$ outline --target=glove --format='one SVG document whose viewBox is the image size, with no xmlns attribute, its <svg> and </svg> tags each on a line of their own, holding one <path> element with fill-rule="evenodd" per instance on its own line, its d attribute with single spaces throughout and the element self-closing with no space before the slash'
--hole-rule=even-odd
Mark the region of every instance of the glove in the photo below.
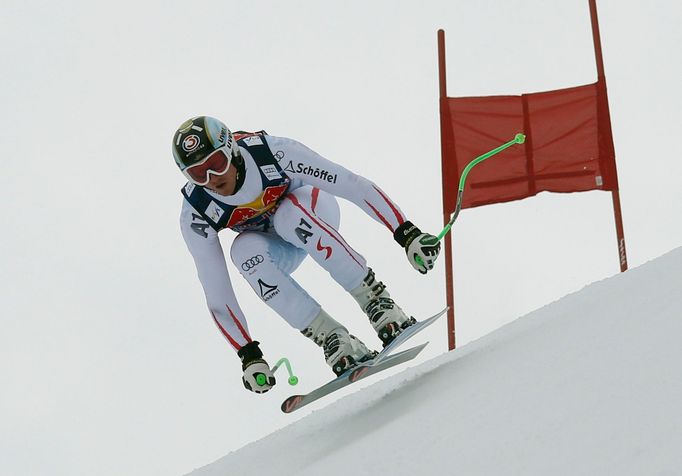
<svg viewBox="0 0 682 476">
<path fill-rule="evenodd" d="M 240 348 L 237 353 L 242 362 L 243 375 L 242 380 L 246 389 L 256 393 L 264 393 L 270 390 L 276 383 L 275 378 L 267 363 L 263 358 L 263 354 L 259 348 L 259 342 L 253 341 Z"/>
<path fill-rule="evenodd" d="M 437 237 L 426 233 L 422 233 L 420 229 L 414 225 L 410 221 L 406 221 L 395 230 L 394 234 L 394 238 L 406 251 L 408 260 L 413 267 L 422 274 L 426 274 L 429 270 L 433 269 L 435 261 L 439 254 L 441 245 Z"/>
</svg>

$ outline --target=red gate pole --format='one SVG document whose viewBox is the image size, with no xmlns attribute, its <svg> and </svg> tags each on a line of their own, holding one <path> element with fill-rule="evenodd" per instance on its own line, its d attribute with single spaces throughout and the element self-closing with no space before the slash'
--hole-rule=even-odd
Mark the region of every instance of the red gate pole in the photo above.
<svg viewBox="0 0 682 476">
<path fill-rule="evenodd" d="M 447 154 L 446 136 L 447 138 L 446 128 L 450 125 L 445 123 L 443 116 L 443 112 L 447 105 L 446 69 L 445 56 L 445 35 L 444 30 L 440 29 L 437 34 L 438 44 L 439 86 L 440 130 L 441 134 L 442 186 L 443 214 L 443 226 L 447 225 L 450 220 L 450 215 L 447 202 L 448 192 L 447 194 L 448 186 L 452 187 L 453 183 L 447 183 L 447 166 L 446 162 Z M 449 235 L 444 241 L 445 249 L 446 297 L 449 308 L 447 313 L 448 331 L 448 350 L 454 350 L 456 345 L 455 330 L 454 291 L 453 267 L 452 244 L 451 237 Z"/>
<path fill-rule="evenodd" d="M 599 128 L 605 132 L 608 136 L 610 150 L 614 151 L 612 135 L 605 76 L 598 20 L 596 4 L 596 0 L 589 0 L 590 13 L 598 79 L 600 100 Z M 612 192 L 612 197 L 616 227 L 617 241 L 621 272 L 625 272 L 628 268 L 622 215 L 619 192 L 619 188 L 615 163 L 615 152 L 613 152 L 614 158 L 615 189 Z"/>
</svg>

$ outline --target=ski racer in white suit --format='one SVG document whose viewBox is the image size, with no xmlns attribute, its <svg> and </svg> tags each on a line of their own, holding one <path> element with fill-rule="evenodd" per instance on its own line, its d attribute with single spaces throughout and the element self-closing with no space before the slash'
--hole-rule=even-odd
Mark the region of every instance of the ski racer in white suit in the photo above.
<svg viewBox="0 0 682 476">
<path fill-rule="evenodd" d="M 391 298 L 384 284 L 376 279 L 365 258 L 350 246 L 339 233 L 340 213 L 335 196 L 351 201 L 392 232 L 396 241 L 405 249 L 409 262 L 423 275 L 432 268 L 440 250 L 438 240 L 415 227 L 376 184 L 326 159 L 295 140 L 258 133 L 233 133 L 221 122 L 208 116 L 199 116 L 184 122 L 173 135 L 173 153 L 177 164 L 189 181 L 182 189 L 183 199 L 180 222 L 182 234 L 193 257 L 211 314 L 221 332 L 235 349 L 242 362 L 243 382 L 247 389 L 259 393 L 267 392 L 275 383 L 275 379 L 256 341 L 250 335 L 245 317 L 234 293 L 218 234 L 221 229 L 230 228 L 238 233 L 230 251 L 231 260 L 260 298 L 290 324 L 323 348 L 326 361 L 337 375 L 376 355 L 333 318 L 292 278 L 291 274 L 309 254 L 331 277 L 355 298 L 385 345 L 392 341 L 402 330 L 417 321 L 404 313 Z"/>
</svg>

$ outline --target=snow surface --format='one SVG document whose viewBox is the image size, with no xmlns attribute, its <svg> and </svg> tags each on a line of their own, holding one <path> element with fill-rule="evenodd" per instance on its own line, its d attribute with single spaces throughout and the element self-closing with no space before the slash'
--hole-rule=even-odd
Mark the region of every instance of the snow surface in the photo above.
<svg viewBox="0 0 682 476">
<path fill-rule="evenodd" d="M 210 476 L 243 474 L 316 476 L 445 474 L 478 475 L 682 475 L 682 346 L 679 341 L 682 334 L 682 247 L 631 271 L 596 283 L 513 322 L 475 342 L 369 386 L 215 462 L 192 472 L 190 476 Z"/>
</svg>

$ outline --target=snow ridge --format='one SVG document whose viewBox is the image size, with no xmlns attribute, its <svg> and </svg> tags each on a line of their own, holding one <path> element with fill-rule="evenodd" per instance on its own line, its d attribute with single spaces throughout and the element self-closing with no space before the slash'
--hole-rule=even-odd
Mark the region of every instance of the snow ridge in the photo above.
<svg viewBox="0 0 682 476">
<path fill-rule="evenodd" d="M 474 475 L 676 474 L 682 466 L 682 378 L 682 346 L 678 345 L 682 330 L 682 247 L 631 271 L 596 283 L 517 320 L 468 345 L 367 387 L 265 438 L 232 453 L 210 465 L 192 472 L 190 476 L 213 476 L 230 474 L 358 476 L 363 475 L 465 474 Z"/>
</svg>

